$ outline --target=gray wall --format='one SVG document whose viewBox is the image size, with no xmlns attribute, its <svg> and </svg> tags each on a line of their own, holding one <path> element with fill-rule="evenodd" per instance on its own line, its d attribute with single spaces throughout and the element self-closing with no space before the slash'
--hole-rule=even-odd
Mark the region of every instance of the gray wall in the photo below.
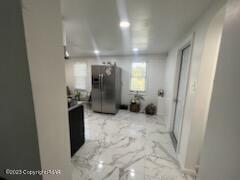
<svg viewBox="0 0 240 180">
<path fill-rule="evenodd" d="M 1 1 L 0 12 L 0 20 L 1 24 L 0 33 L 0 50 L 1 54 L 0 59 L 1 64 L 0 67 L 0 80 L 1 84 L 0 91 L 1 96 L 0 103 L 0 176 L 7 177 L 8 180 L 25 180 L 29 179 L 34 180 L 42 179 L 41 176 L 8 176 L 3 175 L 3 170 L 8 168 L 11 169 L 41 169 L 40 163 L 38 142 L 36 126 L 34 114 L 33 102 L 29 72 L 24 34 L 21 5 L 19 0 L 6 0 Z"/>
<path fill-rule="evenodd" d="M 228 4 L 222 39 L 219 56 L 212 96 L 206 132 L 204 147 L 200 162 L 200 171 L 198 180 L 235 180 L 240 179 L 240 168 L 239 164 L 240 160 L 240 139 L 239 141 L 240 133 L 240 78 L 240 49 L 239 51 L 240 43 L 240 0 L 232 0 Z"/>
</svg>

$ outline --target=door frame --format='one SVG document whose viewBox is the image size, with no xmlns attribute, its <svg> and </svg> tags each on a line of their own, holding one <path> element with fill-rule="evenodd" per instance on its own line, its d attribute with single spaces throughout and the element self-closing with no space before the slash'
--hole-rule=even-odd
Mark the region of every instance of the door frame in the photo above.
<svg viewBox="0 0 240 180">
<path fill-rule="evenodd" d="M 177 51 L 177 58 L 175 74 L 174 90 L 173 103 L 172 118 L 171 122 L 170 135 L 176 152 L 179 152 L 181 143 L 183 126 L 185 113 L 185 108 L 187 96 L 189 89 L 189 85 L 191 68 L 193 51 L 194 41 L 194 33 L 193 33 L 187 38 L 186 38 L 184 42 L 180 44 L 180 45 Z M 174 132 L 174 127 L 177 104 L 175 100 L 176 99 L 177 99 L 179 87 L 181 63 L 182 57 L 182 51 L 189 46 L 190 44 L 190 51 L 189 60 L 187 66 L 187 75 L 186 92 L 184 96 L 183 103 L 183 116 L 182 114 L 181 120 L 179 124 L 179 130 L 178 135 L 179 139 L 177 143 L 173 130 Z"/>
</svg>

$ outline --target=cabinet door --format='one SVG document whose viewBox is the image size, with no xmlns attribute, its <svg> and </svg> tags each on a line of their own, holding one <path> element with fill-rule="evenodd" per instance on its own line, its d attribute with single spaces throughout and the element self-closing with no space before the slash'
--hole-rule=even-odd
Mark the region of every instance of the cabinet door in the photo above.
<svg viewBox="0 0 240 180">
<path fill-rule="evenodd" d="M 83 107 L 81 104 L 80 106 L 75 108 L 70 111 L 69 112 L 69 119 L 70 133 L 71 151 L 71 155 L 74 155 L 76 151 L 78 151 L 80 147 L 84 144 L 85 140 L 84 131 L 84 112 Z"/>
</svg>

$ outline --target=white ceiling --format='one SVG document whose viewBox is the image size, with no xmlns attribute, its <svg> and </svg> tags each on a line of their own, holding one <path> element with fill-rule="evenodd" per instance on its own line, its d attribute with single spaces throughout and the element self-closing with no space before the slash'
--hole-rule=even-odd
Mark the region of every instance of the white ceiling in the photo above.
<svg viewBox="0 0 240 180">
<path fill-rule="evenodd" d="M 156 54 L 166 53 L 171 47 L 194 23 L 212 4 L 214 0 L 62 0 L 62 9 L 65 32 L 66 32 L 67 48 L 71 56 L 75 57 L 80 56 L 92 56 L 94 49 L 98 49 L 103 55 L 126 55 L 131 54 L 132 48 L 140 48 L 140 53 L 151 54 Z M 119 28 L 119 21 L 127 19 L 131 25 L 126 31 Z"/>
</svg>

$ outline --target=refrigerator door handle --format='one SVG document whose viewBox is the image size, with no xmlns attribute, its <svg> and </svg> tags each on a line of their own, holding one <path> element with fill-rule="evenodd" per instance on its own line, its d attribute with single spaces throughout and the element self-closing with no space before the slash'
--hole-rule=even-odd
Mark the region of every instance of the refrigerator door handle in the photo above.
<svg viewBox="0 0 240 180">
<path fill-rule="evenodd" d="M 99 90 L 101 90 L 101 74 L 98 75 L 99 82 L 98 87 L 99 85 Z"/>
<path fill-rule="evenodd" d="M 104 77 L 102 73 L 101 75 L 101 89 L 103 90 L 104 83 L 103 85 L 104 81 L 103 83 L 104 79 L 103 80 Z"/>
</svg>

